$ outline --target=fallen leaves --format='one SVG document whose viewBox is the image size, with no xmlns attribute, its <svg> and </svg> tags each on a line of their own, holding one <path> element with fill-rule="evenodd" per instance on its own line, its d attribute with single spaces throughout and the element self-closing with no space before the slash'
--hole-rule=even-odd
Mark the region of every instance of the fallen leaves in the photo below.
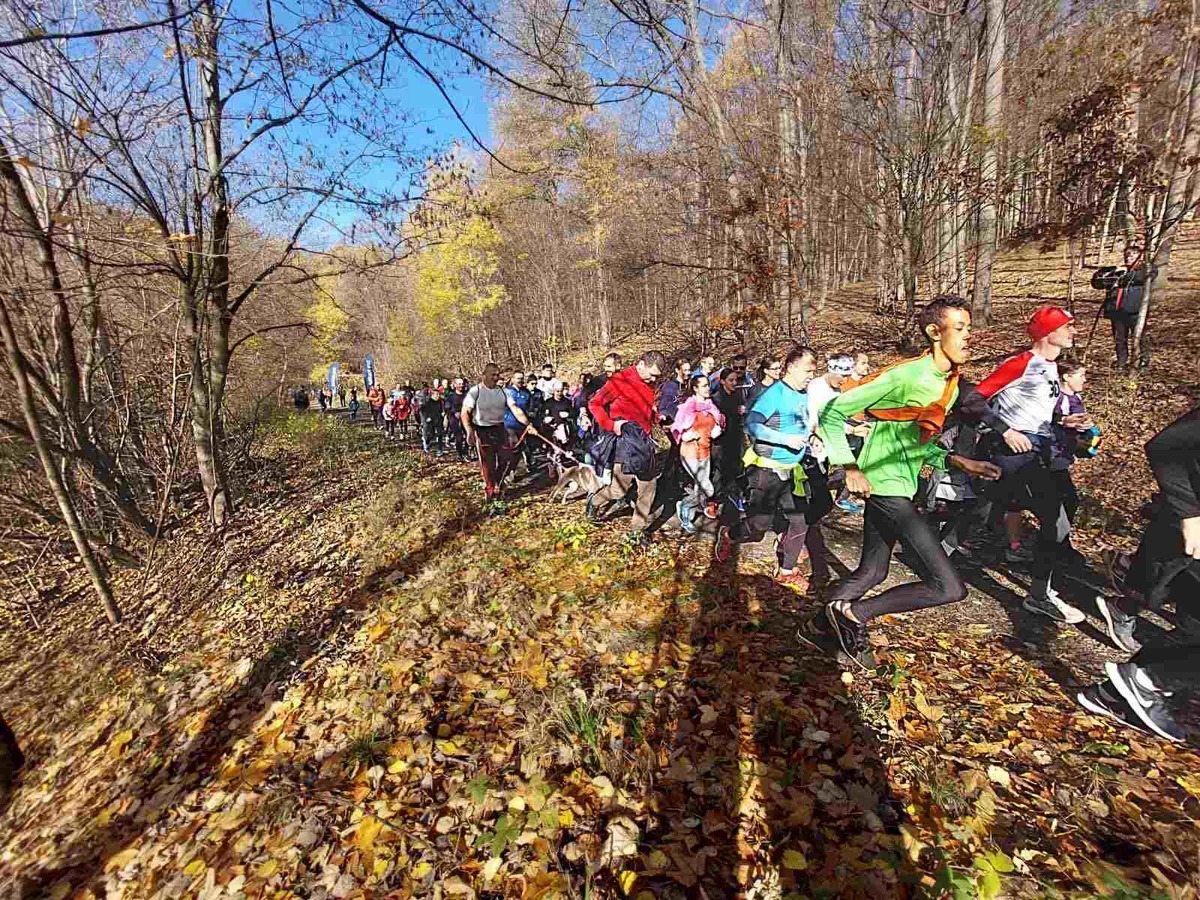
<svg viewBox="0 0 1200 900">
<path fill-rule="evenodd" d="M 273 689 L 263 689 L 264 662 L 240 649 L 164 679 L 135 702 L 115 706 L 81 739 L 74 765 L 46 766 L 47 797 L 60 796 L 77 772 L 95 794 L 80 821 L 97 830 L 137 823 L 126 846 L 103 862 L 111 896 L 132 898 L 169 882 L 256 900 L 293 887 L 331 897 L 392 896 L 560 896 L 586 872 L 599 897 L 657 897 L 704 888 L 760 896 L 839 894 L 851 882 L 890 897 L 908 880 L 955 872 L 982 897 L 1020 876 L 1073 885 L 1078 875 L 1059 860 L 1100 852 L 1088 842 L 1086 822 L 1103 818 L 1108 833 L 1167 842 L 1148 822 L 1188 847 L 1164 812 L 1200 795 L 1191 755 L 1115 735 L 1104 722 L 1073 732 L 1071 705 L 1023 659 L 994 666 L 995 634 L 978 627 L 950 637 L 888 623 L 890 670 L 883 678 L 862 678 L 838 671 L 828 656 L 795 643 L 796 600 L 747 573 L 736 583 L 712 580 L 702 551 L 656 547 L 640 557 L 623 556 L 614 536 L 592 528 L 581 543 L 554 538 L 576 512 L 523 502 L 477 526 L 459 525 L 471 485 L 433 474 L 404 486 L 404 504 L 426 535 L 449 529 L 416 569 L 404 563 L 426 545 L 392 515 L 374 536 L 394 549 L 392 560 L 375 546 L 376 563 L 388 571 L 345 625 L 294 667 L 285 642 Z M 262 573 L 234 579 L 241 594 L 280 589 L 280 604 L 293 595 Z M 105 793 L 95 789 L 125 770 L 151 773 Z M 1017 822 L 1028 847 L 1003 847 Z M 331 590 L 344 575 L 338 568 L 320 589 Z"/>
</svg>

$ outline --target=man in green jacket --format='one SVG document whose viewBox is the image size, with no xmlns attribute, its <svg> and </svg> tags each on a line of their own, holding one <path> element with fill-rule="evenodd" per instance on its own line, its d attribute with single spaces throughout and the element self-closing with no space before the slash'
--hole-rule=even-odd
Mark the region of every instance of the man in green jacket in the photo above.
<svg viewBox="0 0 1200 900">
<path fill-rule="evenodd" d="M 845 655 L 866 669 L 875 667 L 868 640 L 867 623 L 875 617 L 961 601 L 968 591 L 942 548 L 934 528 L 920 514 L 912 501 L 917 491 L 919 473 L 925 464 L 943 470 L 949 465 L 990 481 L 1002 475 L 996 465 L 950 454 L 935 441 L 958 394 L 958 367 L 967 360 L 971 321 L 969 304 L 959 297 L 939 297 L 922 307 L 917 324 L 930 347 L 922 357 L 889 367 L 826 404 L 819 417 L 820 430 L 831 464 L 845 466 L 847 490 L 866 498 L 862 554 L 858 568 L 832 589 L 825 613 Z M 863 595 L 886 579 L 893 547 L 900 541 L 922 576 L 922 581 L 897 586 L 864 601 Z M 846 420 L 863 417 L 873 426 L 856 461 L 846 438 Z"/>
</svg>

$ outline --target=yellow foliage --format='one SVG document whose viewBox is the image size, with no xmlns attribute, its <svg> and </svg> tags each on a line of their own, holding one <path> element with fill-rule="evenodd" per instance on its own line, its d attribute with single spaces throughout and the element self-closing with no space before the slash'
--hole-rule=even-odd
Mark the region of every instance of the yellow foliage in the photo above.
<svg viewBox="0 0 1200 900">
<path fill-rule="evenodd" d="M 443 241 L 428 248 L 417 258 L 416 305 L 425 329 L 435 334 L 457 329 L 503 303 L 506 297 L 505 287 L 498 278 L 501 237 L 491 222 L 481 216 L 473 215 L 463 222 L 445 229 L 446 234 Z"/>
<path fill-rule="evenodd" d="M 313 345 L 318 362 L 314 370 L 314 376 L 319 372 L 324 373 L 330 363 L 336 360 L 339 354 L 339 342 L 349 323 L 349 317 L 337 301 L 335 294 L 338 276 L 326 274 L 317 277 L 314 282 L 314 299 L 312 304 L 305 309 L 305 316 L 314 328 Z"/>
</svg>

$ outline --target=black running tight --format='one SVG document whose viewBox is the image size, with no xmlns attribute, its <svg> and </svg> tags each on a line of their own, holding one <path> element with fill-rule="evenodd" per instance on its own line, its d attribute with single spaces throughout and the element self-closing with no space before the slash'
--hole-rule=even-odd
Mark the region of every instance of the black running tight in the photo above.
<svg viewBox="0 0 1200 900">
<path fill-rule="evenodd" d="M 862 556 L 857 569 L 839 583 L 830 594 L 830 601 L 849 600 L 854 618 L 864 623 L 877 616 L 904 612 L 961 601 L 967 594 L 967 588 L 941 547 L 936 531 L 907 497 L 868 497 L 865 508 Z M 905 548 L 922 581 L 893 587 L 869 599 L 860 599 L 869 591 L 887 578 L 893 547 L 898 542 Z"/>
</svg>

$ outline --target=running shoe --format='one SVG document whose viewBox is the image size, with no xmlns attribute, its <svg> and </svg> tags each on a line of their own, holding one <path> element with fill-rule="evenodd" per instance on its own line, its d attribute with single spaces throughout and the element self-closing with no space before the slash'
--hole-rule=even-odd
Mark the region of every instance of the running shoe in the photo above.
<svg viewBox="0 0 1200 900">
<path fill-rule="evenodd" d="M 1155 733 L 1173 742 L 1183 742 L 1186 733 L 1174 719 L 1164 700 L 1164 694 L 1154 688 L 1145 672 L 1132 662 L 1122 663 L 1108 662 L 1104 668 L 1113 685 L 1145 726 Z"/>
<path fill-rule="evenodd" d="M 1025 610 L 1047 616 L 1057 622 L 1068 624 L 1076 624 L 1084 621 L 1086 617 L 1082 611 L 1064 601 L 1053 588 L 1048 588 L 1045 596 L 1029 595 L 1022 604 Z"/>
<path fill-rule="evenodd" d="M 704 514 L 706 518 L 714 520 L 718 518 L 720 514 L 720 508 L 718 504 L 714 502 L 710 502 L 704 506 Z"/>
<path fill-rule="evenodd" d="M 1076 695 L 1077 702 L 1091 713 L 1111 719 L 1121 724 L 1143 730 L 1143 726 L 1130 704 L 1116 691 L 1111 682 L 1105 681 L 1088 687 Z"/>
<path fill-rule="evenodd" d="M 836 506 L 843 511 L 847 513 L 857 515 L 863 513 L 865 508 L 864 504 L 857 502 L 850 498 L 844 498 L 836 501 Z"/>
<path fill-rule="evenodd" d="M 875 668 L 876 661 L 869 644 L 867 626 L 851 619 L 841 611 L 841 601 L 826 604 L 825 612 L 832 631 L 837 638 L 844 656 L 857 665 L 868 671 Z"/>
<path fill-rule="evenodd" d="M 780 574 L 775 577 L 776 584 L 794 589 L 801 594 L 805 593 L 809 590 L 810 582 L 808 578 L 802 573 L 798 571 L 792 571 L 786 574 Z"/>
<path fill-rule="evenodd" d="M 1137 622 L 1137 616 L 1126 614 L 1118 606 L 1116 602 L 1099 594 L 1096 598 L 1096 604 L 1105 623 L 1107 633 L 1114 645 L 1119 649 L 1131 654 L 1141 649 L 1141 645 L 1134 636 Z"/>
<path fill-rule="evenodd" d="M 589 495 L 585 504 L 585 518 L 592 523 L 598 523 L 601 518 L 599 512 L 596 508 L 595 493 Z"/>
<path fill-rule="evenodd" d="M 722 525 L 718 530 L 716 540 L 714 546 L 714 559 L 719 563 L 724 563 L 728 562 L 732 555 L 732 541 L 729 527 Z"/>
</svg>

